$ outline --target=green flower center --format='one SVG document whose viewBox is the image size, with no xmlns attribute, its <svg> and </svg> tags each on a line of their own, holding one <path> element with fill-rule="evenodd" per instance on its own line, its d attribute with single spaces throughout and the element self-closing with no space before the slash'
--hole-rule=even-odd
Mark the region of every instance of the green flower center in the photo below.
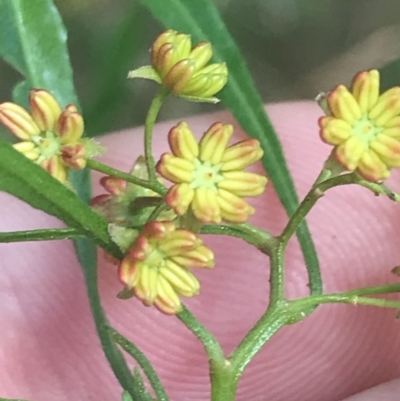
<svg viewBox="0 0 400 401">
<path fill-rule="evenodd" d="M 49 159 L 55 155 L 60 155 L 61 152 L 60 149 L 61 146 L 60 139 L 54 132 L 50 131 L 46 131 L 41 133 L 41 135 L 33 136 L 31 141 L 36 144 L 40 154 L 39 159 L 35 162 L 40 163 L 45 160 Z"/>
<path fill-rule="evenodd" d="M 221 164 L 212 165 L 210 161 L 201 162 L 197 157 L 194 162 L 195 169 L 193 173 L 193 179 L 191 183 L 190 182 L 190 187 L 193 189 L 201 188 L 214 190 L 216 193 L 217 189 L 217 184 L 225 178 L 220 173 L 221 168 Z"/>
<path fill-rule="evenodd" d="M 366 112 L 361 118 L 354 123 L 352 129 L 351 134 L 359 139 L 362 143 L 368 147 L 370 143 L 374 141 L 377 135 L 385 129 L 383 127 L 379 127 L 374 124 L 374 122 L 369 119 Z"/>
<path fill-rule="evenodd" d="M 167 256 L 164 252 L 158 249 L 155 245 L 153 251 L 149 254 L 145 261 L 146 264 L 153 268 L 156 268 L 157 270 L 165 265 L 165 260 Z"/>
</svg>

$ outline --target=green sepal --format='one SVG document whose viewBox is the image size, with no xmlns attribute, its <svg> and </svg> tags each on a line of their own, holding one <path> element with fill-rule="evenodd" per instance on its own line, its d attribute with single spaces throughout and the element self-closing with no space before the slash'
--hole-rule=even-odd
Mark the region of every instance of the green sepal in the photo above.
<svg viewBox="0 0 400 401">
<path fill-rule="evenodd" d="M 159 75 L 153 67 L 149 66 L 144 66 L 131 71 L 129 71 L 128 76 L 129 79 L 140 78 L 145 79 L 152 80 L 160 84 L 162 83 L 162 81 Z"/>
</svg>

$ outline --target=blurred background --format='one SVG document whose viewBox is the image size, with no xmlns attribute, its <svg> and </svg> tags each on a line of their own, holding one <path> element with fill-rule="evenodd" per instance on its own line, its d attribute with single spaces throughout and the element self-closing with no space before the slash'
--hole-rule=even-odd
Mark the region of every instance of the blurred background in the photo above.
<svg viewBox="0 0 400 401">
<path fill-rule="evenodd" d="M 337 82 L 349 83 L 355 72 L 362 69 L 381 68 L 384 87 L 400 84 L 400 1 L 390 0 L 214 0 L 227 26 L 243 53 L 258 89 L 266 103 L 301 99 L 314 99 L 318 92 L 331 89 Z M 77 91 L 84 111 L 88 133 L 94 135 L 142 124 L 148 107 L 156 88 L 155 84 L 142 80 L 126 80 L 127 71 L 149 63 L 149 49 L 153 40 L 163 28 L 136 0 L 55 0 L 69 32 L 69 46 Z M 162 111 L 161 120 L 195 114 L 216 109 L 215 106 L 190 103 L 177 99 L 168 100 Z M 0 101 L 9 100 L 12 87 L 21 78 L 7 65 L 0 61 Z M 9 138 L 3 130 L 0 135 Z"/>
</svg>

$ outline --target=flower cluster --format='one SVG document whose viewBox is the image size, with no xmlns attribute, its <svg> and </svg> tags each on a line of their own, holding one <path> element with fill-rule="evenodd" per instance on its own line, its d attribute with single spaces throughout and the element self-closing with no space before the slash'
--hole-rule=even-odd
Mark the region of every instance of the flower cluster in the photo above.
<svg viewBox="0 0 400 401">
<path fill-rule="evenodd" d="M 182 34 L 172 30 L 167 30 L 158 37 L 151 48 L 151 58 L 153 66 L 160 76 L 163 84 L 176 94 L 201 98 L 208 98 L 220 91 L 227 81 L 228 72 L 225 63 L 217 63 L 206 66 L 212 56 L 212 48 L 210 43 L 206 42 L 202 42 L 192 48 L 190 35 Z"/>
<path fill-rule="evenodd" d="M 172 221 L 154 221 L 146 224 L 119 266 L 119 276 L 122 283 L 129 289 L 133 289 L 136 296 L 147 306 L 154 305 L 166 314 L 176 314 L 183 308 L 179 296 L 192 297 L 198 294 L 200 286 L 198 280 L 187 268 L 188 266 L 202 268 L 210 268 L 214 266 L 214 256 L 212 251 L 202 244 L 202 240 L 190 231 L 176 227 Z"/>
<path fill-rule="evenodd" d="M 263 152 L 258 141 L 254 139 L 247 139 L 228 147 L 228 143 L 233 133 L 233 126 L 214 123 L 205 133 L 198 144 L 195 139 L 193 134 L 185 122 L 181 122 L 170 130 L 168 138 L 172 154 L 168 153 L 163 154 L 157 166 L 157 170 L 160 175 L 174 183 L 167 193 L 165 200 L 168 206 L 172 208 L 177 215 L 184 215 L 190 208 L 197 219 L 204 223 L 219 223 L 223 220 L 228 222 L 243 223 L 254 213 L 254 208 L 241 198 L 258 196 L 264 191 L 267 180 L 263 175 L 241 171 L 259 160 L 263 156 Z"/>
<path fill-rule="evenodd" d="M 391 168 L 400 166 L 400 87 L 394 87 L 380 95 L 380 76 L 377 70 L 361 72 L 355 76 L 350 92 L 344 85 L 339 85 L 327 95 L 327 99 L 330 115 L 320 118 L 319 122 L 321 139 L 326 142 L 335 146 L 334 152 L 338 161 L 347 169 L 351 171 L 356 171 L 367 180 L 374 181 L 384 180 L 389 177 Z"/>
<path fill-rule="evenodd" d="M 14 148 L 36 163 L 40 165 L 59 181 L 66 182 L 68 177 L 68 169 L 82 169 L 86 166 L 85 147 L 80 141 L 84 130 L 84 123 L 82 117 L 74 105 L 68 105 L 63 111 L 56 100 L 48 91 L 41 89 L 33 89 L 29 95 L 31 114 L 15 103 L 7 102 L 0 104 L 0 122 L 22 141 L 16 144 Z"/>
</svg>

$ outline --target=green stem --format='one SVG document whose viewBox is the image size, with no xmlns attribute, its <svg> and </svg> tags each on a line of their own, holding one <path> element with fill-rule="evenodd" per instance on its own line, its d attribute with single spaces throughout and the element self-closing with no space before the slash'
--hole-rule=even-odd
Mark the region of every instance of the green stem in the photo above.
<svg viewBox="0 0 400 401">
<path fill-rule="evenodd" d="M 101 163 L 90 158 L 87 162 L 87 167 L 93 170 L 98 171 L 107 175 L 114 176 L 122 179 L 128 182 L 151 190 L 163 196 L 167 191 L 166 187 L 157 180 L 144 180 L 127 173 L 121 171 L 108 166 Z"/>
<path fill-rule="evenodd" d="M 358 289 L 352 290 L 345 292 L 345 294 L 350 295 L 356 295 L 360 296 L 371 295 L 384 294 L 395 293 L 400 292 L 400 283 L 391 283 L 393 284 L 388 284 L 379 286 L 375 286 L 363 287 Z"/>
<path fill-rule="evenodd" d="M 270 255 L 270 294 L 269 309 L 285 299 L 284 288 L 284 258 L 285 254 L 284 251 L 284 247 L 282 244 L 278 244 Z"/>
<path fill-rule="evenodd" d="M 153 99 L 151 104 L 145 121 L 144 138 L 144 147 L 145 159 L 147 167 L 150 182 L 151 181 L 155 181 L 156 177 L 155 164 L 152 149 L 153 129 L 159 112 L 165 100 L 170 92 L 166 87 L 161 86 L 157 94 Z"/>
<path fill-rule="evenodd" d="M 336 164 L 330 165 L 330 159 L 328 159 L 324 169 L 317 179 L 313 187 L 302 202 L 290 220 L 280 236 L 276 238 L 270 249 L 270 302 L 267 310 L 257 323 L 253 327 L 229 358 L 235 371 L 235 377 L 239 378 L 245 368 L 252 359 L 261 349 L 270 338 L 281 328 L 285 325 L 300 320 L 307 315 L 303 313 L 299 313 L 295 308 L 289 308 L 284 293 L 284 257 L 286 246 L 289 240 L 299 227 L 308 213 L 325 191 L 332 187 L 348 183 L 349 178 L 344 175 L 340 176 L 335 176 L 335 174 L 341 171 L 336 169 Z M 321 282 L 319 271 L 312 277 L 311 272 L 316 269 L 309 269 L 310 285 L 312 280 L 316 278 L 317 284 Z M 311 313 L 312 308 L 308 307 L 307 314 Z M 318 285 L 315 288 L 320 289 Z M 315 303 L 309 306 L 315 306 Z"/>
<path fill-rule="evenodd" d="M 393 191 L 389 188 L 383 183 L 379 183 L 367 181 L 357 174 L 353 172 L 353 182 L 370 190 L 376 194 L 387 196 L 390 199 L 395 202 L 400 203 L 400 194 Z"/>
<path fill-rule="evenodd" d="M 225 365 L 217 370 L 212 371 L 210 368 L 211 390 L 211 401 L 234 401 L 237 388 L 237 382 L 238 382 L 235 378 L 233 369 L 231 364 L 229 360 L 225 360 Z"/>
<path fill-rule="evenodd" d="M 201 341 L 203 345 L 209 360 L 217 364 L 225 364 L 225 358 L 222 350 L 218 342 L 212 333 L 207 330 L 194 316 L 183 304 L 183 310 L 176 315 L 179 320 Z"/>
<path fill-rule="evenodd" d="M 284 246 L 278 243 L 271 249 L 270 258 L 270 296 L 268 308 L 264 314 L 248 333 L 229 358 L 232 364 L 235 374 L 236 381 L 239 379 L 245 368 L 251 360 L 261 349 L 272 336 L 289 321 L 290 315 L 284 311 L 286 304 L 284 290 Z"/>
<path fill-rule="evenodd" d="M 354 305 L 364 305 L 388 308 L 400 309 L 400 301 L 395 301 L 386 299 L 369 297 L 362 297 L 357 295 L 346 293 L 340 293 L 336 294 L 325 294 L 317 296 L 313 296 L 292 301 L 289 301 L 291 304 L 300 309 L 323 304 L 336 303 L 342 303 Z"/>
<path fill-rule="evenodd" d="M 262 348 L 269 339 L 280 329 L 288 323 L 289 317 L 284 307 L 279 305 L 269 308 L 248 333 L 231 355 L 228 358 L 232 364 L 235 381 L 239 380 L 244 370 L 254 357 Z"/>
<path fill-rule="evenodd" d="M 202 234 L 225 235 L 234 237 L 239 238 L 259 249 L 265 254 L 269 254 L 271 248 L 275 243 L 275 238 L 268 232 L 257 228 L 247 224 L 237 224 L 233 225 L 203 225 L 200 231 Z"/>
<path fill-rule="evenodd" d="M 388 196 L 392 200 L 400 203 L 400 195 L 392 191 L 382 184 L 370 182 L 363 179 L 355 172 L 332 177 L 315 185 L 314 185 L 298 208 L 279 238 L 281 239 L 283 243 L 287 243 L 297 228 L 320 197 L 322 197 L 327 190 L 334 187 L 343 185 L 356 184 L 360 185 L 372 191 L 377 194 Z"/>
<path fill-rule="evenodd" d="M 96 256 L 96 248 L 88 245 L 90 244 L 89 239 L 76 239 L 75 244 L 78 258 L 83 268 L 88 297 L 98 336 L 100 340 L 102 348 L 113 372 L 123 389 L 127 391 L 131 396 L 133 400 L 140 400 L 141 396 L 135 385 L 129 368 L 121 352 L 114 342 L 108 330 L 109 325 L 101 304 L 100 296 L 98 286 L 98 282 Z"/>
<path fill-rule="evenodd" d="M 202 343 L 208 358 L 210 371 L 211 389 L 211 401 L 233 401 L 237 384 L 233 377 L 233 372 L 231 364 L 225 357 L 219 344 L 214 335 L 207 330 L 191 313 L 184 305 L 183 310 L 176 315 L 178 318 Z"/>
<path fill-rule="evenodd" d="M 0 398 L 0 401 L 26 401 L 28 400 L 18 399 L 14 399 L 4 398 Z"/>
<path fill-rule="evenodd" d="M 22 242 L 37 241 L 59 240 L 64 239 L 69 239 L 82 238 L 86 236 L 80 232 L 76 229 L 72 228 L 59 228 L 57 229 L 43 229 L 22 231 L 6 232 L 0 232 L 0 243 Z"/>
<path fill-rule="evenodd" d="M 117 344 L 136 360 L 139 365 L 142 369 L 149 381 L 153 389 L 158 401 L 168 401 L 169 399 L 165 391 L 157 374 L 147 358 L 139 348 L 119 333 L 113 328 L 109 325 L 109 331 L 112 337 Z"/>
<path fill-rule="evenodd" d="M 333 177 L 319 183 L 310 190 L 290 220 L 280 236 L 278 237 L 280 242 L 285 246 L 296 231 L 299 225 L 307 215 L 311 209 L 327 190 L 337 186 L 344 185 L 354 184 L 354 177 L 353 173 L 349 173 Z"/>
<path fill-rule="evenodd" d="M 149 217 L 147 221 L 149 222 L 152 221 L 156 220 L 162 212 L 168 209 L 168 206 L 164 203 L 162 203 L 162 204 L 156 207 L 152 212 Z"/>
</svg>

